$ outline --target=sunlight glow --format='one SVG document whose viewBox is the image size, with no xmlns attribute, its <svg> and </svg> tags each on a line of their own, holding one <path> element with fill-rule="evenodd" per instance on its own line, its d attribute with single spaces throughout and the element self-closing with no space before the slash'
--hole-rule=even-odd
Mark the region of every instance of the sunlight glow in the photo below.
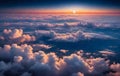
<svg viewBox="0 0 120 76">
<path fill-rule="evenodd" d="M 72 13 L 75 14 L 76 14 L 77 11 L 76 10 L 72 10 Z"/>
</svg>

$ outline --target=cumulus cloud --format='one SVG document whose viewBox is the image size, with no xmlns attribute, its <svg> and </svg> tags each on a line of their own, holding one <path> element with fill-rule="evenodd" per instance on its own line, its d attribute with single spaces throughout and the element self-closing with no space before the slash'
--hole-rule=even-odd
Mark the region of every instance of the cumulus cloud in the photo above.
<svg viewBox="0 0 120 76">
<path fill-rule="evenodd" d="M 10 60 L 11 58 L 15 58 L 13 59 L 17 62 L 21 61 L 22 59 L 22 57 L 20 56 L 27 57 L 25 56 L 29 57 L 30 53 L 31 55 L 32 53 L 33 48 L 29 45 L 26 44 L 19 46 L 17 44 L 13 44 L 10 46 L 11 45 L 6 45 L 2 48 L 0 48 L 0 58 L 4 60 Z M 16 57 L 14 57 L 14 56 L 15 56 Z"/>
<path fill-rule="evenodd" d="M 9 35 L 9 38 L 12 39 L 21 37 L 23 33 L 23 30 L 21 29 L 14 29 L 13 31 L 9 29 L 7 30 L 8 29 L 4 29 L 3 33 Z"/>
<path fill-rule="evenodd" d="M 76 53 L 75 53 L 68 56 L 64 56 L 61 58 L 57 56 L 54 52 L 49 53 L 45 53 L 44 51 L 33 52 L 33 50 L 32 46 L 25 44 L 20 46 L 16 44 L 12 44 L 14 45 L 6 45 L 2 48 L 0 50 L 0 58 L 6 58 L 6 59 L 2 59 L 4 60 L 0 62 L 1 65 L 0 70 L 1 74 L 8 76 L 7 74 L 14 76 L 16 74 L 22 76 L 26 75 L 31 76 L 38 76 L 42 75 L 47 76 L 51 75 L 54 76 L 88 76 L 100 76 L 104 75 L 104 72 L 109 71 L 109 67 L 110 68 L 116 71 L 119 71 L 119 67 L 118 65 L 116 66 L 113 65 L 109 66 L 109 61 L 108 61 L 103 58 L 93 58 L 95 57 L 90 58 L 86 58 L 81 54 L 79 53 L 84 53 L 81 51 L 78 53 L 80 54 Z M 8 61 L 9 59 L 9 63 L 5 63 L 5 62 L 7 58 Z"/>
<path fill-rule="evenodd" d="M 110 65 L 110 69 L 113 71 L 108 74 L 106 75 L 109 76 L 120 76 L 120 64 L 118 63 L 114 63 Z"/>
<path fill-rule="evenodd" d="M 14 30 L 8 29 L 4 29 L 3 34 L 2 38 L 1 36 L 0 39 L 1 39 L 5 41 L 8 41 L 10 43 L 19 43 L 26 42 L 35 41 L 36 40 L 35 36 L 31 36 L 28 34 L 24 34 L 22 29 L 12 29 Z"/>
<path fill-rule="evenodd" d="M 19 63 L 20 62 L 24 59 L 23 58 L 22 56 L 14 56 L 14 61 Z"/>
<path fill-rule="evenodd" d="M 11 65 L 10 64 L 6 64 L 4 61 L 0 61 L 0 72 L 5 71 L 11 67 Z"/>
</svg>

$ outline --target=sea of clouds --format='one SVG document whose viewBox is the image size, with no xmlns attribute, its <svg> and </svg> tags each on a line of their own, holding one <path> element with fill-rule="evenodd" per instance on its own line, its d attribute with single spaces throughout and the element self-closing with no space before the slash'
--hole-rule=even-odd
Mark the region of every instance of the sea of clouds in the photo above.
<svg viewBox="0 0 120 76">
<path fill-rule="evenodd" d="M 17 15 L 7 14 L 2 14 L 4 15 L 0 15 L 0 76 L 120 76 L 120 63 L 118 56 L 119 58 L 120 53 L 118 52 L 120 48 L 120 33 L 119 35 L 120 29 L 120 20 L 118 16 L 103 16 L 99 15 L 99 16 L 92 15 L 88 16 L 74 15 L 26 15 L 28 14 L 23 15 L 15 14 Z M 93 52 L 91 48 L 96 51 Z M 83 50 L 87 48 L 87 51 Z"/>
</svg>

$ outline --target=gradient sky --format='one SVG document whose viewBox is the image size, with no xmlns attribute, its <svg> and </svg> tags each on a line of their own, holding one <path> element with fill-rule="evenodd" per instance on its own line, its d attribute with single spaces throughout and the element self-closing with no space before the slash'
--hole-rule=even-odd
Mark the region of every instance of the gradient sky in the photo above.
<svg viewBox="0 0 120 76">
<path fill-rule="evenodd" d="M 39 12 L 48 11 L 46 12 L 50 11 L 48 12 L 55 11 L 53 12 L 60 11 L 64 12 L 69 11 L 70 13 L 70 10 L 74 10 L 86 12 L 97 12 L 95 11 L 100 12 L 115 12 L 119 13 L 120 7 L 120 0 L 0 0 L 0 7 L 1 11 L 7 11 L 11 12 L 12 9 L 12 13 L 14 11 L 20 11 L 18 12 L 23 11 L 21 12 L 25 11 L 29 11 L 29 12 L 34 10 L 35 11 Z"/>
</svg>

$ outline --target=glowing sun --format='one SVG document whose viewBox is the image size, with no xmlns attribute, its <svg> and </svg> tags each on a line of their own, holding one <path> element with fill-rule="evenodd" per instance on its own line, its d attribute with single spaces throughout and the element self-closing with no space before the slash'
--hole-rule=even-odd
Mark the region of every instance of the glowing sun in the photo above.
<svg viewBox="0 0 120 76">
<path fill-rule="evenodd" d="M 75 14 L 76 14 L 77 11 L 76 10 L 72 10 L 72 13 Z"/>
</svg>

